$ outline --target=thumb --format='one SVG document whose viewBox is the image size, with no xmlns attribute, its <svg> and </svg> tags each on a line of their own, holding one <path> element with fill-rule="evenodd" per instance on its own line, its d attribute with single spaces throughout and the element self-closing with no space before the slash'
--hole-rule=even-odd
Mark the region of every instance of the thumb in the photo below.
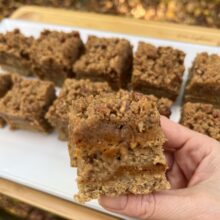
<svg viewBox="0 0 220 220">
<path fill-rule="evenodd" d="M 100 198 L 99 202 L 101 206 L 110 211 L 125 215 L 142 219 L 163 220 L 177 220 L 175 219 L 181 220 L 190 219 L 194 216 L 196 208 L 195 206 L 196 202 L 196 198 L 191 190 L 180 189 L 178 190 L 172 190 L 160 192 L 153 193 L 148 195 L 126 195 L 114 198 L 111 198 L 103 196 Z"/>
</svg>

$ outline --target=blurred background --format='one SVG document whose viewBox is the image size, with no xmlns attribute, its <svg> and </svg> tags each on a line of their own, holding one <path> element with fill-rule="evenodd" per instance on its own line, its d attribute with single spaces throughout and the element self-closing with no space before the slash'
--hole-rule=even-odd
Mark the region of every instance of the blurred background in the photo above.
<svg viewBox="0 0 220 220">
<path fill-rule="evenodd" d="M 196 25 L 210 27 L 220 27 L 220 0 L 62 0 L 16 0 L 0 0 L 0 14 L 1 18 L 8 17 L 15 10 L 20 7 L 24 5 L 34 5 L 64 8 L 71 10 L 90 11 L 99 13 L 112 14 L 120 16 L 126 16 L 133 17 L 139 19 L 151 20 L 156 21 L 166 21 L 178 23 L 182 23 L 192 25 Z"/>
<path fill-rule="evenodd" d="M 177 23 L 202 26 L 214 28 L 220 28 L 220 0 L 111 0 L 48 0 L 0 0 L 0 20 L 11 15 L 18 8 L 25 5 L 34 5 L 50 7 L 63 8 L 69 10 L 88 11 L 113 15 L 120 16 L 135 17 L 133 18 L 146 20 Z M 0 194 L 0 220 L 26 219 L 35 220 L 56 220 L 61 219 L 51 214 L 43 211 L 31 206 Z"/>
</svg>

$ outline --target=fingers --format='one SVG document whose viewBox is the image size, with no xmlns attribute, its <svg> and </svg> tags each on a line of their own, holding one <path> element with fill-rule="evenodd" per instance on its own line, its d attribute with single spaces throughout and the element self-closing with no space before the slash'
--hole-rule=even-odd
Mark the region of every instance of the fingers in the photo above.
<svg viewBox="0 0 220 220">
<path fill-rule="evenodd" d="M 168 140 L 165 147 L 168 150 L 174 151 L 174 159 L 175 163 L 172 171 L 170 175 L 167 176 L 171 179 L 171 184 L 173 183 L 175 189 L 180 184 L 178 183 L 183 176 L 184 175 L 187 181 L 191 181 L 190 180 L 194 174 L 197 174 L 196 170 L 203 164 L 205 163 L 204 167 L 207 169 L 207 161 L 211 162 L 210 156 L 215 147 L 219 149 L 219 143 L 213 139 L 206 136 L 190 130 L 182 126 L 171 121 L 164 117 L 161 117 L 161 125 L 164 132 Z M 209 169 L 208 173 L 212 174 L 213 170 Z M 176 175 L 176 180 L 173 179 Z M 175 184 L 174 181 L 178 181 Z"/>
<path fill-rule="evenodd" d="M 192 138 L 199 135 L 198 133 L 190 130 L 179 124 L 175 123 L 163 116 L 161 116 L 161 126 L 168 140 L 165 147 L 170 150 L 177 150 L 183 147 L 187 141 L 188 141 Z"/>
<path fill-rule="evenodd" d="M 114 212 L 124 215 L 132 217 L 143 218 L 143 219 L 151 216 L 154 212 L 154 207 L 155 203 L 153 195 L 143 196 L 145 195 L 134 196 L 136 195 L 126 195 L 115 198 L 103 197 L 99 200 L 100 205 L 101 205 L 108 210 Z"/>
<path fill-rule="evenodd" d="M 180 220 L 191 219 L 196 209 L 195 207 L 195 203 L 193 195 L 190 196 L 191 193 L 184 190 L 177 190 L 173 191 L 171 190 L 169 191 L 160 192 L 147 195 L 137 195 L 139 196 L 131 195 L 127 195 L 116 198 L 101 197 L 100 201 L 99 201 L 102 206 L 108 210 L 120 214 L 141 219 L 164 220 L 176 220 L 176 219 Z"/>
</svg>

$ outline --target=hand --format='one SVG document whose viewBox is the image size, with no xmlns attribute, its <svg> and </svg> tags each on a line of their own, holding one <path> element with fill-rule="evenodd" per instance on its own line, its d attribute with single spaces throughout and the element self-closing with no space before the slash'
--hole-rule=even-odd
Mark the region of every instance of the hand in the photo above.
<svg viewBox="0 0 220 220">
<path fill-rule="evenodd" d="M 211 138 L 188 129 L 169 120 L 162 116 L 161 121 L 161 126 L 168 140 L 165 146 L 166 153 L 169 169 L 166 176 L 171 184 L 171 190 L 157 192 L 147 195 L 126 195 L 115 198 L 101 197 L 99 203 L 107 210 L 121 214 L 142 219 L 163 220 L 211 220 L 220 219 L 220 143 Z"/>
</svg>

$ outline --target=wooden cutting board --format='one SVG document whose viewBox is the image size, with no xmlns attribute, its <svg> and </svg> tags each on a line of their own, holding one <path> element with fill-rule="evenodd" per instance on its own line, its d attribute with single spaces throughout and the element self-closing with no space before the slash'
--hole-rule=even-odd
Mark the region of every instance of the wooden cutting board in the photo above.
<svg viewBox="0 0 220 220">
<path fill-rule="evenodd" d="M 192 26 L 162 22 L 149 22 L 142 20 L 131 18 L 115 16 L 97 14 L 95 13 L 81 12 L 70 10 L 58 9 L 42 7 L 32 6 L 25 6 L 15 11 L 11 18 L 18 19 L 22 19 L 39 22 L 43 22 L 47 23 L 81 27 L 85 28 L 89 28 L 113 32 L 123 33 L 135 35 L 151 37 L 170 40 L 187 42 L 192 43 L 210 45 L 216 46 L 220 46 L 220 30 L 212 28 L 208 28 Z"/>
</svg>

